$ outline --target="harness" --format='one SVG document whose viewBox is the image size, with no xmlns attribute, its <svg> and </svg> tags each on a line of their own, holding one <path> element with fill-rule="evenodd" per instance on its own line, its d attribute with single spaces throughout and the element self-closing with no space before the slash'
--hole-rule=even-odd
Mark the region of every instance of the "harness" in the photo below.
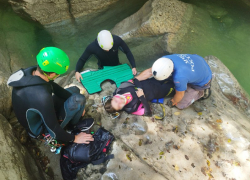
<svg viewBox="0 0 250 180">
<path fill-rule="evenodd" d="M 135 90 L 139 89 L 132 83 L 130 82 L 124 82 L 119 86 L 120 87 L 116 89 L 114 93 L 116 94 L 120 93 L 118 92 L 125 88 L 132 87 L 134 87 Z M 132 107 L 125 107 L 122 109 L 127 112 L 132 112 L 130 111 L 137 108 L 135 107 L 138 107 L 140 103 L 140 101 L 139 101 L 136 103 L 132 104 L 132 106 L 131 105 L 132 101 L 128 104 Z"/>
</svg>

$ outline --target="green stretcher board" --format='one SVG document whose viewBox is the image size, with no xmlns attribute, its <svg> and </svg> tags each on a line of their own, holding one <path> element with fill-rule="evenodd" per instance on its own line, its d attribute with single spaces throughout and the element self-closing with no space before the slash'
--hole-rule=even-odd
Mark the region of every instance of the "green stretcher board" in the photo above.
<svg viewBox="0 0 250 180">
<path fill-rule="evenodd" d="M 101 90 L 101 83 L 105 81 L 106 80 L 111 80 L 115 82 L 117 87 L 119 87 L 122 82 L 127 81 L 133 78 L 134 77 L 132 73 L 132 71 L 128 64 L 121 64 L 123 65 L 113 66 L 104 66 L 104 68 L 100 70 L 94 71 L 92 71 L 88 70 L 81 73 L 83 80 L 81 80 L 81 82 L 88 92 L 90 94 L 91 94 L 102 91 Z"/>
</svg>

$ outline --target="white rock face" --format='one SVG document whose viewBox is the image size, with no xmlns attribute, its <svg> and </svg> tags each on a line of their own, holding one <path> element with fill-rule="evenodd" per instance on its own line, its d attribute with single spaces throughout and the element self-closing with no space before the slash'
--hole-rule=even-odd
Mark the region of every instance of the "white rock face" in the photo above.
<svg viewBox="0 0 250 180">
<path fill-rule="evenodd" d="M 115 135 L 117 141 L 113 145 L 112 153 L 115 155 L 115 159 L 110 160 L 107 165 L 95 166 L 90 165 L 84 170 L 79 171 L 78 175 L 78 179 L 90 179 L 97 176 L 104 180 L 111 179 L 117 180 L 140 179 L 140 180 L 161 179 L 175 180 L 184 179 L 200 180 L 203 179 L 234 179 L 248 180 L 250 176 L 249 167 L 250 169 L 250 131 L 249 133 L 250 125 L 249 117 L 246 110 L 242 108 L 240 104 L 236 104 L 232 101 L 232 97 L 240 99 L 237 92 L 242 92 L 240 86 L 228 69 L 215 57 L 211 56 L 205 58 L 208 62 L 215 76 L 212 83 L 212 94 L 210 98 L 206 100 L 198 102 L 184 110 L 179 110 L 175 108 L 170 108 L 164 104 L 166 115 L 163 120 L 156 120 L 152 117 L 143 117 L 127 114 L 124 111 L 119 119 L 112 120 L 104 110 L 101 104 L 101 96 L 113 94 L 112 93 L 116 86 L 105 82 L 102 87 L 104 91 L 93 95 L 89 95 L 88 102 L 92 102 L 94 106 L 88 105 L 86 115 L 94 117 L 97 124 L 101 124 Z M 194 105 L 199 107 L 204 110 L 198 113 L 194 110 Z M 73 77 L 69 85 L 78 84 Z M 226 91 L 226 87 L 231 88 L 231 93 Z M 158 105 L 154 105 L 154 110 L 159 109 Z M 103 175 L 103 168 L 107 171 Z"/>
</svg>

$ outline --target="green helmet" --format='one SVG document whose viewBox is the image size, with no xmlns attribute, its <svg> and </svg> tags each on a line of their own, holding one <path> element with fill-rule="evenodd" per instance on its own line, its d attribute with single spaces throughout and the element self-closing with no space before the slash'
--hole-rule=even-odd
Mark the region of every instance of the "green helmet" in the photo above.
<svg viewBox="0 0 250 180">
<path fill-rule="evenodd" d="M 53 72 L 57 74 L 61 74 L 65 73 L 68 69 L 70 64 L 70 61 L 66 53 L 60 49 L 55 47 L 45 47 L 40 51 L 36 57 L 37 59 L 38 64 L 41 69 L 46 72 Z"/>
</svg>

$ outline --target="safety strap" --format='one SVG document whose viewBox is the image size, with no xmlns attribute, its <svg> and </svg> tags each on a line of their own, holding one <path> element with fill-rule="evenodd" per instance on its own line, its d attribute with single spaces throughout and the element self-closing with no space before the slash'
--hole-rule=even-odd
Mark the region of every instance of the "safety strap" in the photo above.
<svg viewBox="0 0 250 180">
<path fill-rule="evenodd" d="M 106 162 L 106 161 L 114 158 L 114 154 L 111 154 L 107 156 L 99 159 L 91 162 L 93 165 L 98 165 L 103 163 Z"/>
</svg>

